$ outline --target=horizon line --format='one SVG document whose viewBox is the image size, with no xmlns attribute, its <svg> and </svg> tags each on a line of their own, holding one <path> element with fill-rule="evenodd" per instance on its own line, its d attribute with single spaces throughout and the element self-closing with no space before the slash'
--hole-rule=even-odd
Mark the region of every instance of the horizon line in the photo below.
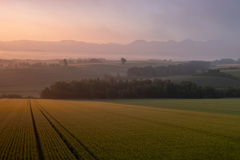
<svg viewBox="0 0 240 160">
<path fill-rule="evenodd" d="M 202 41 L 198 40 L 186 39 L 178 41 L 174 40 L 149 40 L 137 39 L 127 43 L 108 42 L 104 43 L 91 42 L 87 41 L 78 40 L 70 39 L 54 40 L 38 40 L 24 39 L 21 39 L 17 40 L 10 40 L 4 41 L 0 40 L 0 42 L 17 42 L 24 41 L 41 42 L 68 42 L 66 41 L 72 42 L 76 42 L 92 44 L 97 44 L 102 45 L 107 44 L 111 44 L 126 45 L 131 44 L 135 42 L 142 42 L 140 41 L 149 43 L 154 42 L 165 42 L 165 43 L 169 42 L 173 42 L 180 43 L 185 41 L 202 42 L 215 41 L 213 40 L 204 40 Z"/>
</svg>

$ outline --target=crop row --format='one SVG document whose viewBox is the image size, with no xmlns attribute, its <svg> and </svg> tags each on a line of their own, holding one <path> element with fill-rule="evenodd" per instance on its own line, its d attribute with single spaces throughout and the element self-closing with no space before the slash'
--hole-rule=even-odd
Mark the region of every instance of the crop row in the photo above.
<svg viewBox="0 0 240 160">
<path fill-rule="evenodd" d="M 5 120 L 3 125 L 1 126 L 0 143 L 1 148 L 0 159 L 4 160 L 5 159 L 38 159 L 38 157 L 35 138 L 33 129 L 32 125 L 32 121 L 29 108 L 28 107 L 28 102 L 25 100 L 17 100 L 12 103 L 6 104 L 6 106 L 1 107 L 1 111 L 4 111 L 4 107 L 8 107 L 8 115 Z M 2 112 L 1 115 L 3 114 Z"/>
<path fill-rule="evenodd" d="M 208 100 L 209 104 L 213 105 L 213 113 L 201 112 L 194 111 L 200 108 L 206 107 L 206 103 L 198 104 L 199 100 L 191 100 L 172 102 L 175 100 L 161 100 L 157 103 L 155 99 L 153 105 L 164 106 L 170 105 L 173 109 L 150 107 L 89 101 L 68 101 L 46 100 L 10 100 L 4 99 L 0 101 L 0 159 L 81 159 L 217 159 L 236 160 L 240 159 L 240 147 L 239 143 L 240 127 L 239 104 L 240 100 L 230 100 L 235 101 L 232 105 L 228 105 L 228 109 L 234 111 L 233 115 L 224 113 L 216 114 L 221 106 L 215 104 L 215 100 Z M 185 110 L 189 106 L 192 111 Z M 221 104 L 227 100 L 221 100 Z M 150 100 L 143 100 L 146 103 Z M 142 104 L 142 100 L 138 103 Z"/>
<path fill-rule="evenodd" d="M 70 132 L 57 120 L 52 116 L 35 100 L 0 100 L 0 149 L 1 147 L 0 159 L 41 159 L 72 159 L 70 160 L 79 159 L 98 159 L 85 145 Z"/>
<path fill-rule="evenodd" d="M 37 100 L 35 100 L 34 103 L 35 107 L 36 105 L 37 107 L 43 116 L 48 122 L 55 131 L 65 144 L 71 152 L 75 157 L 77 159 L 97 159 L 97 157 L 91 152 L 87 146 L 86 146 L 70 132 L 57 120 L 52 116 L 39 104 Z"/>
<path fill-rule="evenodd" d="M 112 132 L 109 128 L 104 128 L 105 125 L 112 124 L 113 118 L 106 122 L 99 121 L 94 117 L 98 117 L 95 114 L 96 109 L 91 110 L 91 102 L 89 106 L 87 101 L 85 104 L 83 101 L 83 106 L 79 106 L 79 104 L 75 105 L 75 104 L 72 105 L 68 103 L 59 104 L 56 100 L 52 103 L 48 100 L 36 100 L 42 107 L 49 116 L 56 121 L 56 125 L 64 126 L 62 128 L 74 136 L 76 139 L 89 148 L 96 158 L 101 159 L 119 159 L 118 156 L 112 154 L 113 149 L 122 154 L 120 148 L 116 148 L 117 145 L 114 141 L 118 140 Z M 89 112 L 85 113 L 81 113 L 81 110 L 84 110 L 85 106 Z M 116 139 L 109 144 L 109 139 Z M 118 127 L 124 129 L 124 126 L 113 126 Z M 112 116 L 107 113 L 106 117 Z M 121 141 L 116 143 L 122 143 Z M 102 113 L 99 114 L 103 115 Z M 90 114 L 93 113 L 93 115 Z"/>
<path fill-rule="evenodd" d="M 37 100 L 47 111 L 51 115 L 57 120 L 78 139 L 91 149 L 94 154 L 100 159 L 240 159 L 239 151 L 240 147 L 239 142 L 239 123 L 240 117 L 228 115 L 178 110 L 164 109 L 148 107 L 135 106 L 89 101 L 67 101 L 45 100 Z M 172 100 L 164 100 L 163 103 L 170 103 Z M 196 105 L 194 100 L 191 104 Z M 176 107 L 182 104 L 177 103 Z M 204 107 L 204 105 L 199 107 Z"/>
<path fill-rule="evenodd" d="M 43 116 L 39 109 L 35 104 L 30 102 L 31 104 L 32 111 L 36 128 L 37 134 L 36 132 L 36 137 L 40 138 L 39 139 L 40 144 L 40 148 L 41 148 L 39 152 L 42 152 L 43 156 L 42 154 L 43 159 L 76 159 L 62 139 L 59 135 L 54 129 L 47 119 Z"/>
</svg>

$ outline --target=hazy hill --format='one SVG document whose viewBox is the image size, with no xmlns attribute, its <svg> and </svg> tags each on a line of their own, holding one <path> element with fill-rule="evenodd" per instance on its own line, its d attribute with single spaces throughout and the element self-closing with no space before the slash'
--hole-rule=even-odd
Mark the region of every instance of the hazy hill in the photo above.
<svg viewBox="0 0 240 160">
<path fill-rule="evenodd" d="M 240 46 L 236 43 L 232 42 L 214 41 L 209 41 L 203 42 L 199 41 L 185 40 L 180 42 L 172 41 L 153 41 L 149 42 L 142 40 L 137 40 L 131 43 L 126 45 L 110 43 L 108 44 L 101 44 L 89 43 L 77 41 L 70 40 L 58 41 L 37 41 L 22 40 L 18 41 L 0 42 L 0 53 L 5 53 L 5 57 L 7 53 L 11 52 L 11 54 L 7 54 L 13 58 L 18 58 L 31 52 L 32 58 L 43 58 L 47 59 L 61 57 L 73 58 L 82 57 L 93 57 L 113 59 L 118 59 L 123 56 L 129 59 L 162 59 L 185 60 L 212 60 L 224 58 L 233 58 L 237 59 L 240 52 Z"/>
</svg>

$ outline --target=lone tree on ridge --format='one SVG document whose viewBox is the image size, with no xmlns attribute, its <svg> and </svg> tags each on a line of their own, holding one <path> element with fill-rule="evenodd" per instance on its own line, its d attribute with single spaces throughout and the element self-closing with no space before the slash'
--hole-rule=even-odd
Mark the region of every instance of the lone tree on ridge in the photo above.
<svg viewBox="0 0 240 160">
<path fill-rule="evenodd" d="M 125 64 L 127 60 L 125 58 L 121 58 L 122 65 L 123 64 Z"/>
</svg>

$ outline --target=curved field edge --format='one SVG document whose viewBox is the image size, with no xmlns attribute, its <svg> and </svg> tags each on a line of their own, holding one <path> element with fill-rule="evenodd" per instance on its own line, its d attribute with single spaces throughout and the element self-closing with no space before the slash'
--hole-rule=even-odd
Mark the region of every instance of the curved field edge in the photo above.
<svg viewBox="0 0 240 160">
<path fill-rule="evenodd" d="M 208 86 L 212 86 L 212 87 L 221 89 L 223 88 L 227 88 L 228 86 L 237 87 L 237 88 L 240 87 L 240 81 L 228 78 L 223 77 L 207 76 L 173 76 L 171 77 L 159 77 L 157 78 L 164 79 L 171 79 L 173 82 L 180 83 L 183 81 L 187 81 L 192 82 L 202 87 Z"/>
<path fill-rule="evenodd" d="M 167 109 L 184 110 L 189 111 L 204 112 L 221 114 L 228 115 L 233 115 L 240 116 L 240 99 L 235 98 L 237 99 L 143 99 L 125 100 L 127 99 L 119 100 L 108 100 L 103 102 L 105 102 L 118 104 L 129 105 L 142 106 L 146 107 L 163 108 Z"/>
</svg>

